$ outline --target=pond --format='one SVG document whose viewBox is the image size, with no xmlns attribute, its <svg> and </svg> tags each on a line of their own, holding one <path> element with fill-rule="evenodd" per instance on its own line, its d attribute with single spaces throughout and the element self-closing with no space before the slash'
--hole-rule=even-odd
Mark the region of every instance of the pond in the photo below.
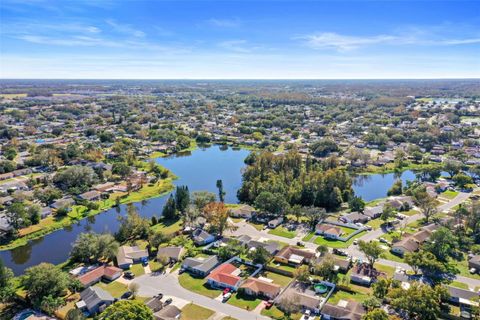
<svg viewBox="0 0 480 320">
<path fill-rule="evenodd" d="M 237 203 L 236 191 L 241 187 L 241 170 L 244 165 L 243 161 L 250 152 L 246 150 L 237 150 L 220 146 L 213 146 L 208 148 L 204 148 L 170 157 L 158 158 L 157 162 L 169 169 L 180 178 L 173 182 L 177 185 L 187 185 L 190 191 L 206 190 L 217 194 L 216 181 L 222 179 L 225 193 L 226 191 L 225 202 L 230 203 Z M 0 252 L 0 258 L 4 261 L 5 265 L 13 270 L 16 275 L 23 273 L 26 268 L 44 262 L 58 264 L 67 260 L 72 244 L 80 233 L 89 231 L 100 232 L 116 232 L 118 228 L 118 216 L 126 213 L 126 204 L 117 208 L 113 208 L 95 216 L 84 219 L 75 224 L 47 235 L 41 238 L 30 241 L 27 245 L 10 250 Z M 142 216 L 149 218 L 155 215 L 159 217 L 168 195 L 136 203 L 135 205 Z"/>
<path fill-rule="evenodd" d="M 360 175 L 356 176 L 353 181 L 353 189 L 356 195 L 361 197 L 367 202 L 377 199 L 386 197 L 388 191 L 392 186 L 395 180 L 400 178 L 405 186 L 407 180 L 414 181 L 416 176 L 413 171 L 408 170 L 401 173 L 378 174 Z"/>
</svg>

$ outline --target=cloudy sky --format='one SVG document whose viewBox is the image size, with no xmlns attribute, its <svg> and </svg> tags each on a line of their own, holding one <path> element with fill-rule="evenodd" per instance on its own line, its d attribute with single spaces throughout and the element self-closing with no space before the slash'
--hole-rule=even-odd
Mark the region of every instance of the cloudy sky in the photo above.
<svg viewBox="0 0 480 320">
<path fill-rule="evenodd" d="M 265 79 L 430 78 L 480 78 L 480 1 L 319 1 L 216 1 L 68 0 L 0 0 L 0 78 L 52 78 L 153 79 Z"/>
</svg>

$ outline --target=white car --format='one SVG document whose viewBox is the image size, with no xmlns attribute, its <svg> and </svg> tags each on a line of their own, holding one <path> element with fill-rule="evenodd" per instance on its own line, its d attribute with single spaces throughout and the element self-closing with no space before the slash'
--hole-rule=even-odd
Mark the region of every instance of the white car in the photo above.
<svg viewBox="0 0 480 320">
<path fill-rule="evenodd" d="M 223 296 L 223 302 L 225 302 L 233 295 L 231 294 L 233 293 L 229 292 L 224 295 Z"/>
</svg>

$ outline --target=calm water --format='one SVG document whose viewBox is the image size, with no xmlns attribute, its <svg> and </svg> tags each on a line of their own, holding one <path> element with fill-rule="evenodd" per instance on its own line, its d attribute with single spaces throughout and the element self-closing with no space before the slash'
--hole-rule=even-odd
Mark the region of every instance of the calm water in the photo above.
<svg viewBox="0 0 480 320">
<path fill-rule="evenodd" d="M 411 181 L 415 180 L 415 173 L 409 170 L 403 172 L 400 174 L 395 173 L 385 174 L 360 175 L 354 178 L 353 188 L 356 195 L 362 197 L 366 202 L 371 201 L 379 198 L 383 198 L 387 196 L 387 192 L 398 178 L 401 178 L 404 186 L 405 186 L 407 180 Z"/>
<path fill-rule="evenodd" d="M 166 167 L 179 177 L 174 183 L 178 185 L 188 185 L 190 192 L 204 190 L 217 193 L 216 183 L 217 179 L 222 179 L 225 192 L 226 192 L 225 201 L 231 203 L 237 203 L 236 191 L 241 187 L 241 170 L 244 165 L 243 161 L 250 151 L 226 149 L 222 147 L 214 146 L 209 148 L 196 150 L 192 152 L 167 158 L 158 158 L 157 162 Z M 116 232 L 118 228 L 118 215 L 124 215 L 127 207 L 123 205 L 118 208 L 113 208 L 93 217 L 82 220 L 75 224 L 64 229 L 55 232 L 37 240 L 30 241 L 27 245 L 8 251 L 1 251 L 0 256 L 6 266 L 12 269 L 16 275 L 23 273 L 26 268 L 44 262 L 57 264 L 66 260 L 71 249 L 71 245 L 80 233 L 89 231 L 102 232 Z M 135 204 L 140 214 L 145 217 L 160 216 L 164 204 L 168 196 L 155 198 Z"/>
</svg>

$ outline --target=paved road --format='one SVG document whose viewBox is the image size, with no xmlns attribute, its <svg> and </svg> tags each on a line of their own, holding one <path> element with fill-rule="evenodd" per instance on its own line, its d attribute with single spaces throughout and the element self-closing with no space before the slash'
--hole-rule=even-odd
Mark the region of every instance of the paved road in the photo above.
<svg viewBox="0 0 480 320">
<path fill-rule="evenodd" d="M 178 298 L 210 309 L 216 312 L 220 312 L 226 316 L 230 316 L 240 320 L 250 320 L 259 319 L 266 320 L 270 318 L 252 313 L 252 311 L 247 311 L 242 309 L 192 292 L 185 289 L 179 284 L 177 272 L 172 274 L 160 275 L 151 274 L 139 276 L 132 281 L 139 284 L 138 296 L 150 297 L 160 293 L 173 297 L 172 299 Z"/>
</svg>

